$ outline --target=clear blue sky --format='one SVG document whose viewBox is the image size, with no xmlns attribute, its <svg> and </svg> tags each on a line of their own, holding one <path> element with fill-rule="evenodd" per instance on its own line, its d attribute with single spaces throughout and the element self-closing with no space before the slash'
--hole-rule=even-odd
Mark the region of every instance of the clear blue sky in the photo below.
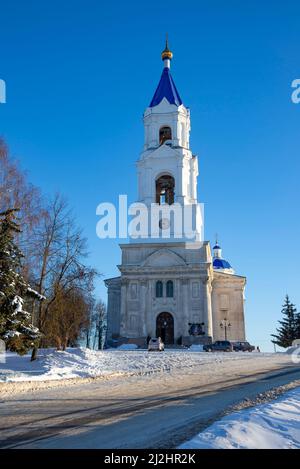
<svg viewBox="0 0 300 469">
<path fill-rule="evenodd" d="M 199 155 L 199 199 L 205 203 L 205 238 L 212 240 L 218 231 L 224 254 L 239 274 L 247 275 L 246 306 L 248 339 L 266 349 L 272 350 L 269 334 L 274 331 L 284 297 L 287 292 L 300 309 L 299 267 L 300 263 L 299 250 L 300 221 L 299 212 L 299 150 L 300 106 L 291 102 L 291 81 L 300 77 L 300 5 L 298 1 L 192 1 L 172 0 L 144 2 L 126 1 L 103 2 L 96 0 L 9 1 L 0 3 L 1 24 L 0 35 L 0 77 L 7 83 L 7 104 L 0 106 L 0 134 L 7 140 L 13 155 L 19 159 L 34 183 L 50 194 L 58 190 L 67 196 L 89 240 L 92 261 L 107 278 L 118 274 L 116 266 L 120 261 L 120 250 L 115 240 L 100 241 L 95 234 L 96 217 L 95 208 L 101 201 L 116 201 L 117 194 L 127 194 L 132 202 L 136 196 L 135 162 L 143 145 L 142 112 L 151 100 L 162 70 L 160 55 L 167 30 L 173 54 L 172 74 L 185 105 L 191 108 L 192 129 L 191 140 L 193 152 Z M 105 299 L 105 289 L 101 283 L 97 292 Z"/>
</svg>

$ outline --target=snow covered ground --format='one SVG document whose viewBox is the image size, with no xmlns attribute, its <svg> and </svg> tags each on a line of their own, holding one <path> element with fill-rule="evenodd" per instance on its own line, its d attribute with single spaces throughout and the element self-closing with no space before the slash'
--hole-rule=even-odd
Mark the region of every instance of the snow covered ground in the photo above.
<svg viewBox="0 0 300 469">
<path fill-rule="evenodd" d="M 51 349 L 40 350 L 38 360 L 30 362 L 30 355 L 20 357 L 13 353 L 6 353 L 6 363 L 0 363 L 0 383 L 10 382 L 43 381 L 76 378 L 86 378 L 103 376 L 107 378 L 111 376 L 134 374 L 148 374 L 160 372 L 173 372 L 188 373 L 201 369 L 203 375 L 222 371 L 225 367 L 230 368 L 233 362 L 242 364 L 242 368 L 255 369 L 257 364 L 261 367 L 280 363 L 284 364 L 291 359 L 284 354 L 260 353 L 207 353 L 197 350 L 168 350 L 162 353 L 150 352 L 143 350 L 114 350 L 96 351 L 80 348 L 74 348 L 64 352 Z"/>
<path fill-rule="evenodd" d="M 180 446 L 183 449 L 202 449 L 206 448 L 223 449 L 281 449 L 300 448 L 300 387 L 297 388 L 285 394 L 276 401 L 233 413 L 216 422 L 211 426 L 191 440 Z"/>
<path fill-rule="evenodd" d="M 238 353 L 219 354 L 185 350 L 167 350 L 162 353 L 149 353 L 144 350 L 108 350 L 101 352 L 84 349 L 69 349 L 65 352 L 42 350 L 38 361 L 31 363 L 30 356 L 20 357 L 8 353 L 6 363 L 0 363 L 0 404 L 1 424 L 0 447 L 53 448 L 144 448 L 176 447 L 213 422 L 219 420 L 224 413 L 262 402 L 261 393 L 268 393 L 267 398 L 273 399 L 273 389 L 282 386 L 300 386 L 300 367 L 292 363 L 292 358 L 290 354 Z M 234 415 L 242 415 L 236 427 L 230 424 L 230 416 L 226 417 L 228 423 L 219 422 L 217 437 L 213 436 L 203 443 L 204 447 L 216 446 L 233 447 L 268 443 L 269 431 L 273 430 L 272 441 L 281 446 L 284 437 L 288 434 L 292 445 L 296 445 L 296 422 L 299 417 L 300 400 L 293 398 L 288 403 L 264 415 L 258 411 L 256 420 L 248 410 Z"/>
</svg>

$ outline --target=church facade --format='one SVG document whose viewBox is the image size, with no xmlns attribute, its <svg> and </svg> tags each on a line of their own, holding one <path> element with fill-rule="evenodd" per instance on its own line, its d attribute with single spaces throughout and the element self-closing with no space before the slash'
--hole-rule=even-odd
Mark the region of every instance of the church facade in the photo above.
<svg viewBox="0 0 300 469">
<path fill-rule="evenodd" d="M 147 208 L 156 207 L 161 209 L 157 224 L 158 237 L 144 236 L 139 239 L 131 238 L 129 243 L 120 245 L 122 252 L 122 260 L 119 266 L 120 276 L 105 280 L 108 291 L 107 318 L 107 344 L 134 343 L 145 347 L 148 337 L 161 337 L 165 344 L 180 344 L 185 345 L 209 343 L 216 340 L 245 340 L 244 303 L 244 292 L 246 280 L 244 276 L 236 275 L 230 264 L 222 256 L 221 246 L 216 242 L 211 252 L 210 243 L 202 239 L 203 220 L 201 211 L 197 209 L 197 193 L 198 159 L 191 151 L 189 142 L 190 130 L 190 111 L 183 104 L 170 72 L 170 64 L 172 53 L 166 44 L 162 57 L 164 65 L 161 78 L 150 105 L 144 112 L 144 148 L 137 163 L 138 183 L 138 202 Z M 164 208 L 169 208 L 171 213 L 176 208 L 182 208 L 183 212 L 192 214 L 192 224 L 181 223 L 182 233 L 178 234 L 178 227 L 171 216 L 165 216 Z M 194 236 L 191 240 L 191 225 Z"/>
</svg>

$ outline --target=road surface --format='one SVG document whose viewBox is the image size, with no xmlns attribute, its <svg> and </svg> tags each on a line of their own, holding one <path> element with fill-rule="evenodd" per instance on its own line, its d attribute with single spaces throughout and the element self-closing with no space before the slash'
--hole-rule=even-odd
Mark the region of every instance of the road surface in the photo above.
<svg viewBox="0 0 300 469">
<path fill-rule="evenodd" d="M 105 382 L 97 381 L 91 383 L 50 389 L 44 389 L 5 398 L 0 401 L 0 448 L 7 448 L 174 448 L 198 433 L 218 418 L 229 407 L 246 398 L 254 398 L 257 394 L 278 386 L 300 379 L 300 365 L 274 363 L 271 370 L 257 365 L 255 371 L 250 369 L 242 371 L 233 364 L 231 373 L 220 374 L 206 382 L 201 375 L 201 369 L 184 375 L 166 373 L 143 377 L 132 377 Z"/>
</svg>

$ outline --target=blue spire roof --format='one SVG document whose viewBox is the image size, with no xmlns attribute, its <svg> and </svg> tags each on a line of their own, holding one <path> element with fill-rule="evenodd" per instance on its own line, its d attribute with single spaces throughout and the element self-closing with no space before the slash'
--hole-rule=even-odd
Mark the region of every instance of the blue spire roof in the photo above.
<svg viewBox="0 0 300 469">
<path fill-rule="evenodd" d="M 150 107 L 153 107 L 157 105 L 165 98 L 167 99 L 170 104 L 174 104 L 179 107 L 182 103 L 182 101 L 177 90 L 169 69 L 167 66 L 163 70 L 160 81 L 150 104 Z"/>
</svg>

